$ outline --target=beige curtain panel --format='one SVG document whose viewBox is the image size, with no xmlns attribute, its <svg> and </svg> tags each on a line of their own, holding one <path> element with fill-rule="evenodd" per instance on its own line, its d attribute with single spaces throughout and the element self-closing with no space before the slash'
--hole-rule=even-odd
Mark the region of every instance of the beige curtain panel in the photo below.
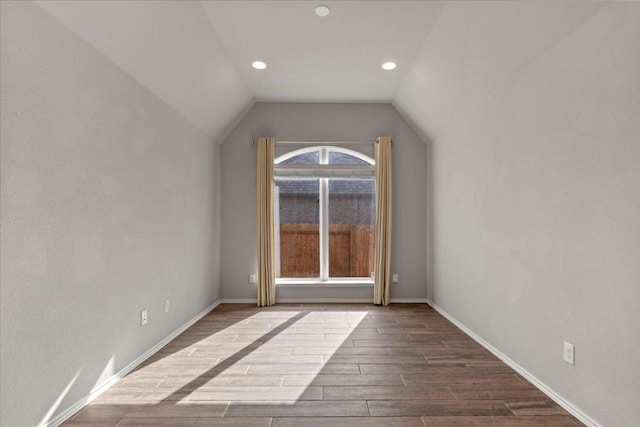
<svg viewBox="0 0 640 427">
<path fill-rule="evenodd" d="M 275 261 L 274 238 L 274 173 L 273 169 L 275 138 L 259 138 L 257 144 L 257 243 L 257 256 L 258 266 L 257 283 L 258 291 L 257 306 L 270 306 L 275 304 Z"/>
<path fill-rule="evenodd" d="M 377 198 L 376 199 L 375 257 L 374 282 L 374 304 L 387 306 L 390 301 L 391 244 L 392 222 L 392 166 L 391 137 L 378 137 L 375 146 L 375 177 Z"/>
</svg>

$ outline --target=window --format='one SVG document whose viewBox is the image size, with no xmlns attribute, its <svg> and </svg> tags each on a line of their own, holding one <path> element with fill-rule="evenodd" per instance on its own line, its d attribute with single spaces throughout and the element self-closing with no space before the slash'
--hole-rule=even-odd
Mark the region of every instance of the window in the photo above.
<svg viewBox="0 0 640 427">
<path fill-rule="evenodd" d="M 355 151 L 336 147 L 312 147 L 283 154 L 274 161 L 275 188 L 274 196 L 276 265 L 277 283 L 299 282 L 303 283 L 370 282 L 374 263 L 375 189 L 373 159 Z"/>
</svg>

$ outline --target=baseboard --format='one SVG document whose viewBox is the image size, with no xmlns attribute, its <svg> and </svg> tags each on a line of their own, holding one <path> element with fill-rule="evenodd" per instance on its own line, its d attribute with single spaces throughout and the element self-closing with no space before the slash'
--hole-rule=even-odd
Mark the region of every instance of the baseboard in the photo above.
<svg viewBox="0 0 640 427">
<path fill-rule="evenodd" d="M 141 355 L 118 372 L 103 382 L 92 391 L 69 407 L 52 419 L 44 423 L 42 423 L 37 427 L 57 427 L 67 420 L 86 405 L 95 399 L 122 378 L 132 371 L 143 362 L 207 314 L 222 303 L 220 299 L 199 313 L 162 340 L 146 351 Z"/>
<path fill-rule="evenodd" d="M 302 303 L 371 303 L 371 298 L 284 298 L 282 299 L 277 299 L 277 303 L 287 304 Z M 248 299 L 223 299 L 221 303 L 228 304 L 256 304 L 257 300 L 253 297 Z"/>
<path fill-rule="evenodd" d="M 237 298 L 233 299 L 222 299 L 220 300 L 221 304 L 252 304 L 256 305 L 257 303 L 257 298 Z"/>
<path fill-rule="evenodd" d="M 391 303 L 399 303 L 414 304 L 418 304 L 422 303 L 423 304 L 427 304 L 428 302 L 429 301 L 425 298 L 391 298 Z"/>
<path fill-rule="evenodd" d="M 469 336 L 513 369 L 568 412 L 589 427 L 604 427 L 555 391 L 492 345 L 474 332 L 450 314 L 429 299 L 425 301 L 438 312 Z"/>
<path fill-rule="evenodd" d="M 288 304 L 299 303 L 372 303 L 372 298 L 285 298 L 283 299 L 277 299 L 276 303 Z M 428 303 L 427 298 L 400 298 L 396 299 L 392 298 L 390 303 Z M 221 300 L 221 303 L 230 304 L 256 304 L 256 298 L 249 298 L 247 299 L 225 299 Z"/>
<path fill-rule="evenodd" d="M 371 298 L 284 298 L 276 300 L 276 304 L 279 303 L 287 304 L 292 303 L 337 303 L 335 304 L 344 303 L 371 303 Z"/>
</svg>

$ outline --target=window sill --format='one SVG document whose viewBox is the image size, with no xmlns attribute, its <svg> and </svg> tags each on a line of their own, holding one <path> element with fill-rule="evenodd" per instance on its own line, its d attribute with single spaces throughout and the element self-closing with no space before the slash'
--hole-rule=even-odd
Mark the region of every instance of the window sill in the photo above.
<svg viewBox="0 0 640 427">
<path fill-rule="evenodd" d="M 324 287 L 329 288 L 334 287 L 338 288 L 343 287 L 372 287 L 374 283 L 372 279 L 335 279 L 324 281 L 313 279 L 306 280 L 304 279 L 276 279 L 276 287 Z"/>
</svg>

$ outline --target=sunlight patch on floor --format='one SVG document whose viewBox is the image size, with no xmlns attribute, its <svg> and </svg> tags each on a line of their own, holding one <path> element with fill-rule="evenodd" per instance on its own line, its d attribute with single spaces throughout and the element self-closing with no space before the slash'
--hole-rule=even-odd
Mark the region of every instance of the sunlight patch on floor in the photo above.
<svg viewBox="0 0 640 427">
<path fill-rule="evenodd" d="M 124 404 L 149 404 L 170 403 L 197 404 L 205 401 L 268 402 L 276 401 L 280 404 L 294 403 L 301 400 L 312 400 L 321 399 L 321 388 L 312 386 L 316 376 L 326 370 L 328 362 L 338 349 L 344 345 L 351 347 L 353 343 L 344 344 L 363 319 L 369 315 L 369 311 L 325 311 L 321 310 L 289 311 L 266 310 L 251 315 L 228 326 L 220 326 L 220 319 L 204 319 L 189 329 L 187 333 L 178 337 L 142 367 L 119 382 L 118 386 L 106 392 L 106 400 L 116 400 Z M 137 386 L 154 387 L 142 393 L 137 393 Z M 295 380 L 295 384 L 285 384 L 285 377 Z"/>
</svg>

